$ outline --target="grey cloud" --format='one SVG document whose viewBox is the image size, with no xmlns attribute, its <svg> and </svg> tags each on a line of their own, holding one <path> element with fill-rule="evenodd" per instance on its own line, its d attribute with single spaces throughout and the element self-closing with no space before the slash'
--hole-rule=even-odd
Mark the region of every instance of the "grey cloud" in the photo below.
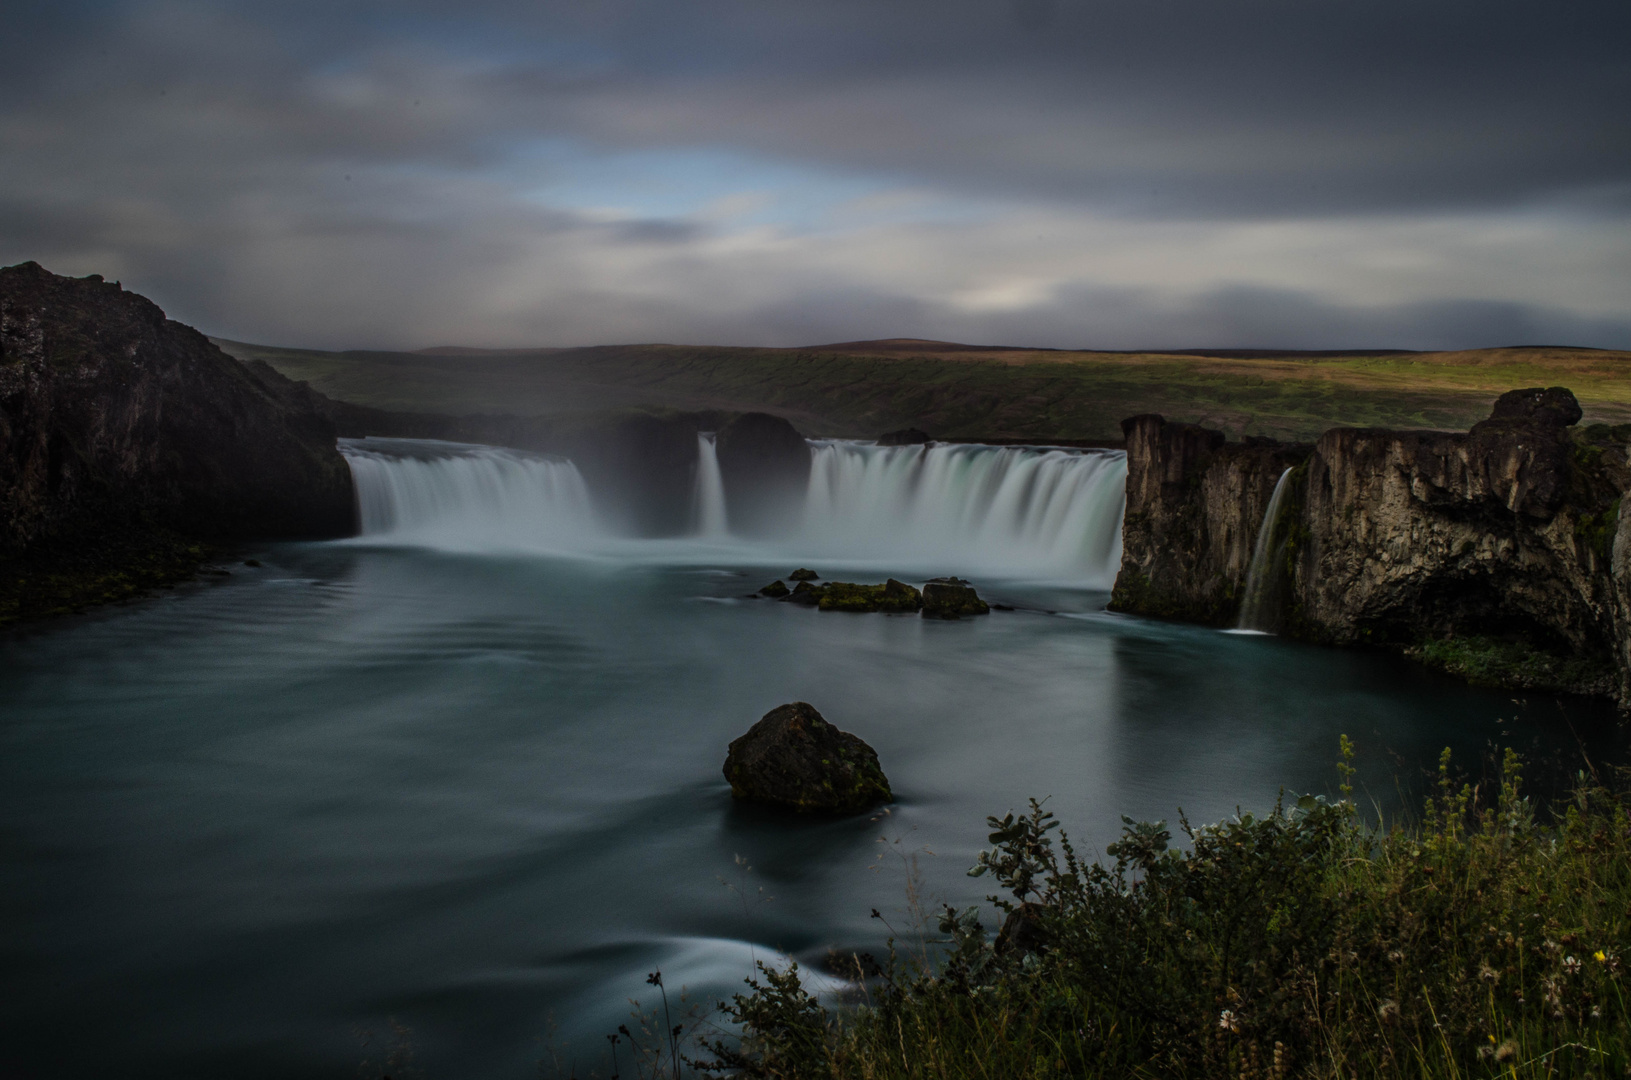
<svg viewBox="0 0 1631 1080">
<path fill-rule="evenodd" d="M 799 244 L 745 269 L 708 247 L 721 228 L 685 218 L 604 220 L 541 205 L 526 189 L 550 170 L 548 157 L 519 169 L 518 146 L 566 138 L 592 150 L 718 149 L 982 202 L 995 213 L 1035 206 L 1159 225 L 1525 211 L 1542 204 L 1621 230 L 1631 209 L 1630 10 L 1620 3 L 1277 3 L 910 0 L 614 0 L 586 5 L 416 0 L 238 5 L 191 0 L 43 4 L 16 14 L 0 53 L 0 262 L 32 258 L 71 270 L 122 276 L 188 319 L 233 336 L 316 344 L 565 343 L 644 338 L 779 343 L 901 334 L 1061 345 L 1447 345 L 1534 339 L 1630 344 L 1626 321 L 1467 291 L 1452 274 L 1416 303 L 1364 308 L 1344 304 L 1319 280 L 1302 293 L 1222 286 L 1194 295 L 1078 284 L 1035 306 L 981 315 L 913 288 L 862 287 L 860 276 L 802 265 Z M 661 251 L 617 279 L 618 252 Z"/>
</svg>

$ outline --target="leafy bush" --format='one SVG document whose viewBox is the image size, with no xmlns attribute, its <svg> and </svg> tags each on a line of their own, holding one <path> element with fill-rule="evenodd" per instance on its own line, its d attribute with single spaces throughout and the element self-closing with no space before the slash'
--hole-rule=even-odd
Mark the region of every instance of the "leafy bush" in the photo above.
<svg viewBox="0 0 1631 1080">
<path fill-rule="evenodd" d="M 990 819 L 992 845 L 970 874 L 990 874 L 1008 895 L 991 898 L 1008 919 L 994 943 L 972 909 L 943 913 L 938 960 L 912 968 L 892 952 L 860 1008 L 831 1011 L 804 991 L 797 970 L 770 972 L 724 1009 L 744 1033 L 740 1043 L 719 1043 L 704 1070 L 764 1078 L 1017 1077 L 1514 1077 L 1631 1075 L 1624 959 L 1631 916 L 1631 821 L 1624 793 L 1580 778 L 1576 795 L 1543 826 L 1520 788 L 1520 761 L 1508 751 L 1498 783 L 1489 791 L 1453 782 L 1447 750 L 1419 826 L 1377 829 L 1362 823 L 1349 799 L 1305 798 L 1204 828 L 1179 820 L 1189 849 L 1173 850 L 1165 823 L 1126 823 L 1106 863 L 1082 861 L 1038 802 L 1024 815 Z M 1345 779 L 1352 745 L 1343 739 Z"/>
</svg>

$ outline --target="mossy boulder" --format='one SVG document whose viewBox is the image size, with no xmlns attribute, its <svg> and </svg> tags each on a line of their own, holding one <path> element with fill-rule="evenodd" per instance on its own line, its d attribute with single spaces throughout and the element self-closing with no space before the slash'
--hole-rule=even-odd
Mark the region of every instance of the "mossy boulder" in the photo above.
<svg viewBox="0 0 1631 1080">
<path fill-rule="evenodd" d="M 805 568 L 800 568 L 788 575 L 788 579 L 797 582 L 813 581 L 819 580 L 819 576 L 815 571 Z"/>
<path fill-rule="evenodd" d="M 790 591 L 784 582 L 778 579 L 766 585 L 758 591 L 758 595 L 775 599 L 781 599 L 790 595 Z"/>
<path fill-rule="evenodd" d="M 918 590 L 891 577 L 883 585 L 870 585 L 839 582 L 828 583 L 819 597 L 819 609 L 825 611 L 912 613 L 923 607 L 923 599 Z"/>
<path fill-rule="evenodd" d="M 922 615 L 927 618 L 957 619 L 965 615 L 982 615 L 990 613 L 990 606 L 979 597 L 968 581 L 952 577 L 944 577 L 928 580 L 922 591 Z"/>
<path fill-rule="evenodd" d="M 875 751 L 858 737 L 829 724 L 809 703 L 795 702 L 774 708 L 729 746 L 723 772 L 735 798 L 775 806 L 803 814 L 852 815 L 894 800 Z"/>
</svg>

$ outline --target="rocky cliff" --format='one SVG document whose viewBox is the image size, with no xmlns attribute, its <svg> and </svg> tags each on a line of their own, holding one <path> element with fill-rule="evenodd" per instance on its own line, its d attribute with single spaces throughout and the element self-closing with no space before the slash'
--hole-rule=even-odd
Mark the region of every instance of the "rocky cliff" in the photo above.
<svg viewBox="0 0 1631 1080">
<path fill-rule="evenodd" d="M 96 276 L 78 279 L 56 276 L 31 262 L 0 269 L 0 586 L 0 617 L 53 602 L 34 588 L 53 574 L 68 595 L 85 575 L 103 581 L 86 597 L 65 600 L 71 606 L 119 593 L 119 564 L 156 557 L 163 563 L 188 562 L 175 545 L 188 540 L 221 542 L 253 537 L 343 536 L 353 527 L 353 501 L 349 470 L 335 449 L 333 424 L 295 383 L 251 372 L 192 329 L 167 319 L 156 305 Z"/>
<path fill-rule="evenodd" d="M 746 535 L 761 535 L 785 532 L 798 524 L 811 472 L 811 453 L 805 438 L 785 418 L 751 411 L 735 417 L 719 429 L 716 440 L 717 453 L 732 531 Z"/>
<path fill-rule="evenodd" d="M 1631 486 L 1627 457 L 1631 428 L 1574 428 L 1582 414 L 1571 393 L 1555 388 L 1513 391 L 1498 399 L 1491 417 L 1465 433 L 1334 429 L 1308 448 L 1256 440 L 1230 445 L 1217 433 L 1144 415 L 1126 421 L 1129 474 L 1124 556 L 1111 608 L 1227 626 L 1237 619 L 1253 550 L 1274 483 L 1290 467 L 1286 494 L 1265 538 L 1267 552 L 1257 585 L 1279 598 L 1272 618 L 1280 631 L 1311 641 L 1394 646 L 1454 673 L 1512 686 L 1613 694 L 1631 705 L 1631 535 L 1622 496 Z"/>
</svg>

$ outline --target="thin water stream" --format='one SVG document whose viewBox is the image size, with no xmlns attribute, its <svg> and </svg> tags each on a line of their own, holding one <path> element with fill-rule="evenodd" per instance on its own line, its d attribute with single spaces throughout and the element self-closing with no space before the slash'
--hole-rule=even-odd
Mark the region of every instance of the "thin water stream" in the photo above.
<svg viewBox="0 0 1631 1080">
<path fill-rule="evenodd" d="M 789 954 L 816 965 L 829 948 L 879 950 L 885 933 L 872 909 L 906 932 L 905 877 L 914 860 L 929 901 L 976 902 L 986 889 L 963 873 L 985 841 L 984 818 L 1044 795 L 1086 852 L 1115 839 L 1120 817 L 1209 820 L 1271 805 L 1278 791 L 1331 790 L 1337 733 L 1356 737 L 1366 796 L 1387 807 L 1447 743 L 1469 764 L 1500 741 L 1561 763 L 1616 744 L 1611 710 L 1591 701 L 1512 696 L 1468 687 L 1392 658 L 1105 614 L 1123 464 L 1117 455 L 1008 448 L 894 448 L 818 443 L 803 535 L 753 543 L 718 534 L 639 542 L 606 533 L 570 464 L 491 448 L 371 440 L 349 446 L 366 528 L 354 541 L 257 548 L 258 565 L 142 603 L 30 628 L 0 643 L 0 958 L 9 1023 L 0 1076 L 354 1077 L 396 1020 L 410 1029 L 426 1077 L 533 1077 L 553 1045 L 579 1073 L 608 1072 L 603 1035 L 625 1021 L 651 970 L 704 1001 L 735 990 L 755 960 Z M 804 699 L 876 747 L 900 800 L 883 816 L 796 822 L 734 805 L 720 771 L 726 745 L 773 705 Z M 856 581 L 962 571 L 1006 611 L 957 622 L 828 613 L 746 597 L 800 563 Z"/>
</svg>

